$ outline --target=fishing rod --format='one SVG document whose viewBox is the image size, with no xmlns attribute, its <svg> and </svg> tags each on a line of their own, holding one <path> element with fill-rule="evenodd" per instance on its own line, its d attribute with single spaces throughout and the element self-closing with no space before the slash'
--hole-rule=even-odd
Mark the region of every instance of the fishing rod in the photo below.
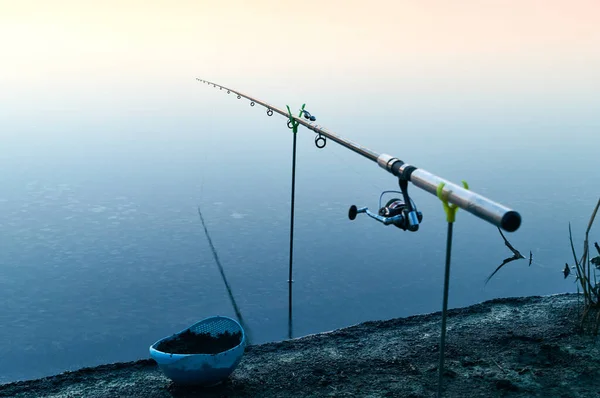
<svg viewBox="0 0 600 398">
<path fill-rule="evenodd" d="M 380 208 L 378 213 L 373 213 L 365 207 L 359 208 L 353 205 L 349 211 L 349 219 L 354 219 L 357 214 L 365 213 L 372 218 L 386 225 L 392 224 L 404 230 L 417 231 L 420 224 L 419 215 L 408 195 L 407 185 L 409 181 L 415 186 L 435 196 L 439 196 L 437 192 L 439 186 L 443 184 L 442 194 L 450 204 L 455 205 L 476 216 L 508 232 L 514 232 L 520 227 L 521 217 L 518 212 L 442 178 L 425 170 L 407 163 L 392 155 L 376 152 L 341 136 L 315 123 L 316 118 L 307 111 L 301 110 L 301 116 L 296 116 L 261 100 L 238 91 L 197 77 L 196 80 L 232 94 L 236 95 L 238 99 L 244 98 L 250 100 L 250 106 L 260 105 L 266 108 L 268 117 L 278 113 L 288 119 L 288 127 L 293 124 L 301 125 L 316 133 L 315 144 L 320 148 L 325 146 L 327 138 L 378 164 L 382 168 L 398 178 L 403 198 L 395 200 L 394 207 L 390 208 Z"/>
<path fill-rule="evenodd" d="M 379 211 L 375 213 L 364 207 L 351 206 L 348 213 L 349 220 L 354 220 L 358 214 L 363 213 L 385 225 L 394 225 L 400 229 L 414 232 L 418 230 L 423 217 L 408 193 L 408 183 L 412 182 L 415 186 L 435 195 L 442 201 L 448 222 L 444 279 L 438 374 L 438 398 L 443 395 L 443 383 L 447 316 L 453 227 L 456 211 L 461 208 L 490 223 L 509 232 L 517 231 L 521 223 L 521 218 L 519 213 L 469 190 L 468 184 L 464 181 L 461 187 L 433 174 L 409 164 L 396 157 L 384 153 L 380 154 L 340 136 L 315 123 L 316 117 L 302 107 L 298 116 L 294 116 L 287 105 L 287 112 L 272 105 L 240 92 L 202 79 L 195 78 L 199 81 L 236 95 L 238 99 L 245 98 L 249 100 L 251 106 L 258 104 L 267 108 L 267 115 L 271 116 L 276 112 L 288 119 L 288 128 L 293 129 L 292 183 L 290 237 L 289 280 L 289 314 L 288 323 L 289 335 L 291 339 L 292 311 L 292 268 L 294 217 L 295 169 L 296 161 L 296 135 L 299 124 L 317 133 L 314 144 L 319 148 L 325 148 L 327 138 L 375 162 L 385 170 L 397 177 L 401 191 L 383 191 L 379 199 Z M 402 198 L 392 198 L 382 207 L 382 200 L 384 195 L 390 193 L 398 193 Z"/>
</svg>

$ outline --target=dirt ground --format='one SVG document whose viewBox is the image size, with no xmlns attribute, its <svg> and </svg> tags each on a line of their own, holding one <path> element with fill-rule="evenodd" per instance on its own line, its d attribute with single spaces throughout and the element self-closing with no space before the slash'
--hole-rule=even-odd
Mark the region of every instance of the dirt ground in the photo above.
<svg viewBox="0 0 600 398">
<path fill-rule="evenodd" d="M 327 333 L 281 342 L 250 346 L 236 370 L 224 384 L 208 389 L 183 388 L 175 386 L 160 371 L 151 359 L 83 369 L 37 380 L 0 385 L 0 397 L 286 397 L 431 397 L 436 396 L 440 313 L 391 320 L 369 322 Z M 542 397 L 600 397 L 600 344 L 599 339 L 576 332 L 581 307 L 575 294 L 554 296 L 500 299 L 450 311 L 446 352 L 445 396 L 452 397 L 538 396 Z"/>
</svg>

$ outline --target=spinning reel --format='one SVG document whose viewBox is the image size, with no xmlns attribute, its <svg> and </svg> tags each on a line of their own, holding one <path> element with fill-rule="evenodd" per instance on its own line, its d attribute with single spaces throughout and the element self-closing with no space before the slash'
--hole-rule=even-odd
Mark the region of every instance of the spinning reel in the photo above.
<svg viewBox="0 0 600 398">
<path fill-rule="evenodd" d="M 354 220 L 359 213 L 365 213 L 370 217 L 386 225 L 394 225 L 403 230 L 408 230 L 413 232 L 417 231 L 422 220 L 423 216 L 421 212 L 417 210 L 416 206 L 412 200 L 408 195 L 407 188 L 407 181 L 400 179 L 399 182 L 402 191 L 383 191 L 380 196 L 379 201 L 379 209 L 378 214 L 369 211 L 367 207 L 358 208 L 354 204 L 350 207 L 348 215 L 350 220 Z M 397 193 L 402 194 L 402 198 L 393 198 L 387 201 L 386 205 L 382 207 L 382 201 L 384 194 Z"/>
</svg>

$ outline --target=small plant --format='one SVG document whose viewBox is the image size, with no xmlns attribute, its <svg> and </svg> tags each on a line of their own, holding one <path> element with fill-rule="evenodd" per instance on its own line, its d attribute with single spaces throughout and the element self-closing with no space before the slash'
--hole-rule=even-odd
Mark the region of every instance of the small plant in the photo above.
<svg viewBox="0 0 600 398">
<path fill-rule="evenodd" d="M 569 235 L 571 247 L 575 264 L 574 268 L 576 271 L 576 282 L 579 282 L 578 291 L 583 291 L 584 301 L 584 307 L 581 322 L 582 330 L 591 313 L 596 313 L 593 329 L 593 333 L 597 336 L 600 325 L 600 284 L 597 278 L 597 274 L 600 269 L 600 247 L 597 242 L 593 243 L 598 254 L 595 258 L 591 252 L 590 254 L 589 234 L 596 215 L 600 207 L 600 198 L 593 211 L 586 230 L 582 255 L 578 260 L 573 242 L 571 227 L 569 222 Z M 567 263 L 565 270 L 565 279 L 569 274 L 569 267 Z"/>
</svg>

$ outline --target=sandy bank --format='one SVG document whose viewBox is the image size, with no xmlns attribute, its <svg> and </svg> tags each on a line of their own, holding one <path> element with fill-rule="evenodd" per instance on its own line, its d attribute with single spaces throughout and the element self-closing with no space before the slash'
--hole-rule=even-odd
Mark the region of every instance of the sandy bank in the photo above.
<svg viewBox="0 0 600 398">
<path fill-rule="evenodd" d="M 440 313 L 384 321 L 368 322 L 327 333 L 281 342 L 248 347 L 238 368 L 227 382 L 211 389 L 196 390 L 176 387 L 162 374 L 151 360 L 114 364 L 80 370 L 42 379 L 0 385 L 0 397 L 256 397 L 353 396 L 432 397 L 436 393 Z M 600 344 L 598 339 L 577 334 L 575 330 L 580 309 L 575 295 L 500 299 L 450 311 L 446 357 L 446 396 L 570 396 L 600 396 Z"/>
</svg>

